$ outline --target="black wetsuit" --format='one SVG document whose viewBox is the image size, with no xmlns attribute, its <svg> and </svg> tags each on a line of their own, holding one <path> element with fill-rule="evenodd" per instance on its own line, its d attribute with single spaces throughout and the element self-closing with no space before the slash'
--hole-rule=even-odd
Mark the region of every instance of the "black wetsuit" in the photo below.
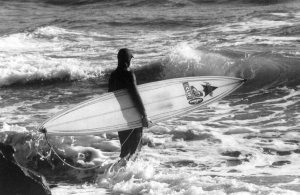
<svg viewBox="0 0 300 195">
<path fill-rule="evenodd" d="M 136 85 L 136 81 L 135 76 L 131 71 L 126 68 L 122 67 L 119 65 L 117 69 L 114 71 L 112 73 L 109 80 L 109 92 L 122 89 L 128 89 L 129 93 L 130 94 L 140 113 L 145 113 L 144 107 L 137 90 Z M 142 134 L 142 127 L 139 128 L 126 130 L 118 132 L 119 137 L 121 145 L 122 144 L 120 157 L 122 158 L 133 155 L 136 151 L 140 151 L 141 150 Z"/>
</svg>

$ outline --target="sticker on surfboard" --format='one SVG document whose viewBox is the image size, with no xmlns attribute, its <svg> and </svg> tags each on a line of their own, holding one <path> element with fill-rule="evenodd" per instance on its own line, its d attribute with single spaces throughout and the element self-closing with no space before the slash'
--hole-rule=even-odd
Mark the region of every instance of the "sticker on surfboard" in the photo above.
<svg viewBox="0 0 300 195">
<path fill-rule="evenodd" d="M 198 104 L 202 102 L 204 97 L 206 97 L 208 95 L 213 96 L 213 91 L 218 87 L 211 86 L 211 84 L 207 82 L 206 83 L 205 85 L 201 85 L 202 88 L 203 86 L 203 90 L 201 91 L 196 88 L 197 87 L 191 86 L 190 86 L 188 82 L 184 82 L 183 85 L 186 95 L 188 101 L 189 99 L 189 104 L 194 105 Z"/>
</svg>

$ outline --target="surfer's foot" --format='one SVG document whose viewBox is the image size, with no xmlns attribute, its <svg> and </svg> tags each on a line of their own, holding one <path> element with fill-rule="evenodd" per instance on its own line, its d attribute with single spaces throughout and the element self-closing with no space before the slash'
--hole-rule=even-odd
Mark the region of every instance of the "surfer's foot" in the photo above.
<svg viewBox="0 0 300 195">
<path fill-rule="evenodd" d="M 113 179 L 117 177 L 119 174 L 119 173 L 124 171 L 126 167 L 127 161 L 126 159 L 122 158 L 121 159 L 114 163 L 110 165 L 106 171 L 105 170 L 104 174 Z"/>
<path fill-rule="evenodd" d="M 131 155 L 129 154 L 124 157 L 120 157 L 120 159 L 116 162 L 111 165 L 108 169 L 107 172 L 120 172 L 122 170 L 126 169 L 126 167 L 129 161 L 134 161 L 138 158 L 138 154 L 140 153 L 137 152 Z"/>
<path fill-rule="evenodd" d="M 124 158 L 120 158 L 119 160 L 111 165 L 110 166 L 108 169 L 109 172 L 117 172 L 121 169 L 126 167 L 128 161 Z"/>
<path fill-rule="evenodd" d="M 130 155 L 128 159 L 128 161 L 132 161 L 133 162 L 137 159 L 137 155 L 135 154 L 131 155 Z"/>
<path fill-rule="evenodd" d="M 139 152 L 138 151 L 136 152 L 133 154 L 132 154 L 128 157 L 128 161 L 136 161 L 139 156 Z"/>
<path fill-rule="evenodd" d="M 128 160 L 124 159 L 126 158 L 122 158 L 117 162 L 117 166 L 121 168 L 121 167 L 125 167 L 127 164 Z"/>
</svg>

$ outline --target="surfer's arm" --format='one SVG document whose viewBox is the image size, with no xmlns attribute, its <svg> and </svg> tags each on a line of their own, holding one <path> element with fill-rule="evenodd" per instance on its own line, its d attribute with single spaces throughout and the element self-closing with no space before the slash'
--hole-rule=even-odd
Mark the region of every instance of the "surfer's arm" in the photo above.
<svg viewBox="0 0 300 195">
<path fill-rule="evenodd" d="M 142 117 L 142 121 L 143 127 L 148 127 L 148 120 L 146 111 L 141 97 L 137 87 L 135 75 L 132 73 L 130 73 L 128 85 L 128 91 L 134 102 L 138 110 Z"/>
</svg>

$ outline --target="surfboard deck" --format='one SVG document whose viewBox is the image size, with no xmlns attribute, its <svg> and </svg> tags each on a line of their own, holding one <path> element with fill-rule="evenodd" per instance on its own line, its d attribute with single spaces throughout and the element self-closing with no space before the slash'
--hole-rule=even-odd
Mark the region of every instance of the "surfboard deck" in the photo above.
<svg viewBox="0 0 300 195">
<path fill-rule="evenodd" d="M 226 96 L 231 93 L 243 84 L 245 80 L 240 78 L 209 76 L 203 77 L 186 77 L 166 80 L 139 85 L 137 85 L 149 118 L 155 123 L 164 121 L 176 117 L 180 116 L 216 101 Z M 70 107 L 58 113 L 41 124 L 39 128 L 46 128 L 48 134 L 61 135 L 84 135 L 120 131 L 141 127 L 141 117 L 136 108 L 128 92 L 124 89 L 104 94 L 96 98 L 91 99 Z"/>
</svg>

